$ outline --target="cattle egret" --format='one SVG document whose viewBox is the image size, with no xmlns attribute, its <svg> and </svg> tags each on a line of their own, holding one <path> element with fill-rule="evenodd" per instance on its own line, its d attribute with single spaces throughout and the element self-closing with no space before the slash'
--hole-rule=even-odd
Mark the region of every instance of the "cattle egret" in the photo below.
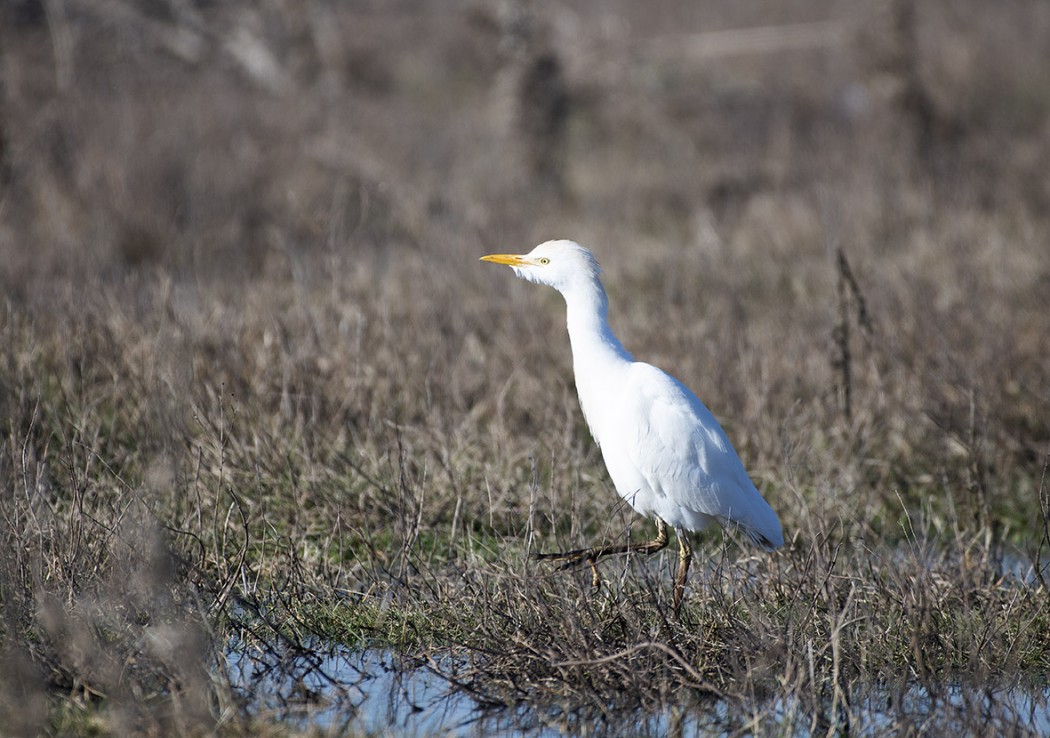
<svg viewBox="0 0 1050 738">
<path fill-rule="evenodd" d="M 602 546 L 558 553 L 538 554 L 537 558 L 563 562 L 563 569 L 586 562 L 592 569 L 594 587 L 601 585 L 595 562 L 608 555 L 657 552 L 668 545 L 668 527 L 675 528 L 680 548 L 674 591 L 674 610 L 680 607 L 693 552 L 684 532 L 704 529 L 714 523 L 737 528 L 767 551 L 784 545 L 780 519 L 752 483 L 723 429 L 705 405 L 680 381 L 650 364 L 635 361 L 609 327 L 607 295 L 599 278 L 600 267 L 590 251 L 571 241 L 547 241 L 525 255 L 497 254 L 483 256 L 480 260 L 510 266 L 519 278 L 556 288 L 565 299 L 576 386 L 583 413 L 619 495 L 640 515 L 656 518 L 658 535 L 650 542 Z"/>
</svg>

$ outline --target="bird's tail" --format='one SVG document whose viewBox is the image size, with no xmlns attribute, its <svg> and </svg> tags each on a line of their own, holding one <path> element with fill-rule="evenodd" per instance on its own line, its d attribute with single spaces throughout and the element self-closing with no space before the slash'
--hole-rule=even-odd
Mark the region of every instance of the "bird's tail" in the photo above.
<svg viewBox="0 0 1050 738">
<path fill-rule="evenodd" d="M 743 531 L 754 544 L 767 551 L 772 551 L 783 546 L 782 534 L 777 540 L 772 540 L 762 533 L 753 529 L 743 529 Z"/>
<path fill-rule="evenodd" d="M 748 537 L 752 543 L 766 551 L 772 551 L 783 546 L 784 542 L 782 530 L 778 519 L 773 513 L 773 521 L 764 521 L 761 526 L 751 524 L 741 521 L 730 521 L 729 525 L 734 527 Z"/>
</svg>

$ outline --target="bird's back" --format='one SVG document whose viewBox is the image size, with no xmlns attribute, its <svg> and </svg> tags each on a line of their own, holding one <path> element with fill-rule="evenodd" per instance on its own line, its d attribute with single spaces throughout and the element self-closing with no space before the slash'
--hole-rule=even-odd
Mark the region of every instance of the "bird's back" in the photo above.
<svg viewBox="0 0 1050 738">
<path fill-rule="evenodd" d="M 674 377 L 651 365 L 640 362 L 626 362 L 614 387 L 605 387 L 602 410 L 589 409 L 583 390 L 580 394 L 587 416 L 600 411 L 601 423 L 591 423 L 617 491 L 641 514 L 658 516 L 672 526 L 698 531 L 715 522 L 738 527 L 758 544 L 768 548 L 777 548 L 784 542 L 779 518 L 754 486 L 721 426 L 696 395 Z"/>
</svg>

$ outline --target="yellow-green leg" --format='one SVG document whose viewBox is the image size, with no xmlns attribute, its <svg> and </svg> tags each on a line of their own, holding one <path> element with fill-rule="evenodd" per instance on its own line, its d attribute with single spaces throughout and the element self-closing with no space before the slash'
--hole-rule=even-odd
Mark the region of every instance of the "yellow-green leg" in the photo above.
<svg viewBox="0 0 1050 738">
<path fill-rule="evenodd" d="M 562 562 L 561 569 L 567 569 L 585 562 L 592 568 L 592 582 L 595 589 L 600 586 L 600 578 L 596 565 L 597 561 L 606 556 L 633 553 L 651 554 L 660 551 L 668 545 L 669 540 L 667 524 L 662 519 L 657 519 L 658 528 L 656 537 L 650 541 L 642 543 L 630 543 L 589 548 L 557 553 L 538 553 L 533 555 L 536 560 L 548 560 Z"/>
<path fill-rule="evenodd" d="M 677 613 L 680 607 L 684 594 L 688 571 L 691 563 L 693 552 L 690 544 L 683 530 L 680 527 L 675 529 L 679 545 L 679 563 L 676 576 L 674 588 L 673 609 Z"/>
</svg>

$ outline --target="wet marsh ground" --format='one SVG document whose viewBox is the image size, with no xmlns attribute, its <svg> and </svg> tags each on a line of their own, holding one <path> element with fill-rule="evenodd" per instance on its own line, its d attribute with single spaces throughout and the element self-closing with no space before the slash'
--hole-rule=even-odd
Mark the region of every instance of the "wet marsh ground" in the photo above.
<svg viewBox="0 0 1050 738">
<path fill-rule="evenodd" d="M 701 734 L 1044 735 L 1050 722 L 1050 478 L 1050 156 L 1046 34 L 1050 16 L 1038 1 L 954 12 L 952 4 L 717 4 L 699 15 L 690 4 L 563 4 L 523 14 L 475 3 L 68 3 L 13 2 L 0 11 L 3 67 L 0 114 L 0 420 L 2 647 L 0 711 L 11 735 L 240 735 L 476 733 Z M 714 410 L 785 527 L 785 549 L 761 555 L 728 533 L 697 536 L 697 560 L 680 616 L 670 612 L 673 554 L 603 563 L 603 589 L 591 592 L 589 572 L 557 573 L 528 554 L 653 534 L 615 495 L 577 406 L 561 298 L 476 259 L 491 251 L 524 251 L 553 236 L 587 243 L 603 264 L 613 326 L 633 353 L 678 375 Z M 689 34 L 830 19 L 814 42 L 794 24 L 757 52 L 746 37 Z M 390 717 L 372 709 L 373 689 L 390 693 Z"/>
</svg>

